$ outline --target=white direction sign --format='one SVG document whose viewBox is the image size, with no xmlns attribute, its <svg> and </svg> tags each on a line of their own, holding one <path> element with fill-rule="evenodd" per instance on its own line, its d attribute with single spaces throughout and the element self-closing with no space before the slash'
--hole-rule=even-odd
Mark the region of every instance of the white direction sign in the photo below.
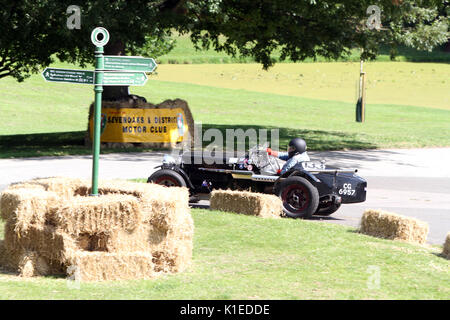
<svg viewBox="0 0 450 320">
<path fill-rule="evenodd" d="M 108 86 L 142 86 L 146 83 L 148 79 L 145 72 L 103 72 L 103 85 Z"/>
<path fill-rule="evenodd" d="M 104 70 L 127 71 L 136 71 L 149 72 L 153 72 L 157 66 L 155 61 L 153 58 L 149 58 L 129 56 L 104 56 Z"/>
<path fill-rule="evenodd" d="M 94 71 L 78 70 L 66 69 L 50 68 L 46 68 L 42 73 L 42 75 L 46 81 L 55 82 L 63 82 L 83 84 L 94 84 Z"/>
</svg>

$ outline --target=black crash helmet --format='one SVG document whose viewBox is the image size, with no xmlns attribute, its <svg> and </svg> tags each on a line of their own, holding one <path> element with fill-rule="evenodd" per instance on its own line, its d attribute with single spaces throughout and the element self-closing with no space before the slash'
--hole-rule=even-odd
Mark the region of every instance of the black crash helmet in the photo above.
<svg viewBox="0 0 450 320">
<path fill-rule="evenodd" d="M 303 139 L 299 138 L 293 138 L 289 143 L 289 147 L 294 147 L 295 150 L 291 151 L 288 153 L 289 157 L 290 158 L 297 154 L 300 154 L 305 152 L 307 148 L 306 142 Z"/>
</svg>

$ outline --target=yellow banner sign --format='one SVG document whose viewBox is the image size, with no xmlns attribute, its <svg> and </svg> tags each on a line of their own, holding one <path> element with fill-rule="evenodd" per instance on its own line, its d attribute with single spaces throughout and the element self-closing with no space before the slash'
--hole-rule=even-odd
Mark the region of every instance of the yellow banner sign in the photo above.
<svg viewBox="0 0 450 320">
<path fill-rule="evenodd" d="M 130 108 L 123 108 L 119 109 L 113 108 L 103 108 L 101 120 L 101 142 L 181 142 L 188 133 L 188 126 L 184 112 L 181 108 L 175 108 L 171 109 L 165 108 L 158 109 Z M 93 122 L 91 118 L 90 125 L 90 134 L 92 140 Z"/>
</svg>

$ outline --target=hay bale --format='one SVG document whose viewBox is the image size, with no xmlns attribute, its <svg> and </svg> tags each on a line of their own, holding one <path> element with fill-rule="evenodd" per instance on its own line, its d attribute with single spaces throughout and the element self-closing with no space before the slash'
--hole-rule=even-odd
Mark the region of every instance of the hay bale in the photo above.
<svg viewBox="0 0 450 320">
<path fill-rule="evenodd" d="M 75 190 L 79 189 L 82 186 L 86 185 L 87 181 L 81 180 L 82 179 L 59 177 L 49 177 L 45 178 L 38 178 L 28 181 L 14 184 L 8 188 L 21 189 L 42 189 L 42 188 L 46 191 L 55 192 L 61 197 L 66 198 L 70 198 L 75 195 Z"/>
<path fill-rule="evenodd" d="M 49 223 L 59 226 L 63 231 L 73 236 L 77 236 L 81 233 L 96 234 L 113 232 L 113 230 L 122 229 L 130 231 L 134 230 L 141 220 L 141 209 L 137 199 L 132 196 L 116 194 L 109 194 L 98 197 L 74 197 L 69 200 L 63 201 L 59 206 L 55 206 L 50 209 L 49 216 Z"/>
<path fill-rule="evenodd" d="M 4 245 L 5 249 L 13 255 L 14 252 L 18 251 L 34 251 L 47 258 L 53 261 L 58 261 L 62 263 L 66 262 L 71 253 L 79 248 L 75 239 L 69 235 L 65 233 L 53 226 L 46 225 L 43 229 L 32 227 L 25 232 L 16 232 L 12 223 L 8 221 L 5 227 L 5 236 Z"/>
<path fill-rule="evenodd" d="M 401 240 L 403 241 L 422 244 L 426 242 L 428 232 L 429 228 L 427 223 L 414 218 L 403 216 L 397 214 L 379 210 L 374 210 L 370 209 L 365 211 L 361 219 L 360 228 L 360 232 L 369 235 L 382 238 L 394 240 Z"/>
<path fill-rule="evenodd" d="M 266 218 L 279 218 L 283 213 L 283 208 L 282 201 L 275 195 L 256 193 L 239 191 L 223 190 L 214 190 L 211 195 L 210 202 L 210 209 L 238 213 Z"/>
<path fill-rule="evenodd" d="M 149 279 L 153 278 L 157 275 L 154 270 L 153 257 L 151 254 L 144 252 L 122 253 L 88 252 L 79 251 L 72 256 L 72 260 L 68 266 L 71 271 L 77 275 L 73 280 L 86 281 L 101 281 L 118 280 L 141 279 Z"/>
<path fill-rule="evenodd" d="M 35 251 L 25 251 L 20 258 L 18 268 L 20 277 L 31 277 L 35 276 L 46 275 L 50 273 L 50 267 L 46 260 Z"/>
<path fill-rule="evenodd" d="M 446 237 L 446 238 L 445 242 L 443 246 L 443 250 L 442 255 L 448 259 L 450 259 L 450 232 L 449 232 Z"/>
<path fill-rule="evenodd" d="M 16 182 L 18 183 L 14 183 L 9 186 L 8 185 L 8 189 L 31 189 L 46 190 L 44 186 L 39 184 L 31 183 L 24 182 L 26 183 L 24 183 L 20 182 Z"/>
<path fill-rule="evenodd" d="M 15 188 L 11 189 L 7 188 L 1 195 L 0 204 L 1 218 L 5 220 L 15 220 L 15 229 L 25 231 L 32 226 L 42 228 L 45 222 L 45 218 L 48 207 L 52 205 L 58 201 L 58 196 L 52 192 L 47 192 L 38 188 L 33 188 L 29 189 L 23 188 Z"/>
<path fill-rule="evenodd" d="M 159 273 L 184 271 L 192 259 L 193 235 L 193 222 L 188 204 L 189 194 L 187 188 L 167 188 L 158 185 L 116 181 L 99 181 L 99 197 L 89 197 L 90 189 L 90 182 L 77 179 L 45 178 L 14 185 L 3 193 L 1 198 L 2 216 L 6 219 L 5 232 L 5 240 L 1 243 L 0 254 L 0 264 L 25 276 L 49 274 L 67 274 L 74 264 L 82 269 L 82 274 L 87 281 L 141 278 L 149 278 Z"/>
<path fill-rule="evenodd" d="M 0 240 L 0 267 L 6 264 L 6 250 L 4 244 L 4 240 Z"/>
</svg>

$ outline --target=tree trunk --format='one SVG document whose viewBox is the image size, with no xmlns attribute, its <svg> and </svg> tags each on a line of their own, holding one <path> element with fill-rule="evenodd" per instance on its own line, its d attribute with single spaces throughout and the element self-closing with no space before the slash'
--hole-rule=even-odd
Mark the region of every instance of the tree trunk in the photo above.
<svg viewBox="0 0 450 320">
<path fill-rule="evenodd" d="M 102 101 L 128 101 L 131 103 L 135 104 L 140 101 L 146 103 L 146 98 L 135 95 L 130 95 L 128 86 L 104 86 L 103 88 L 104 90 L 102 96 Z M 116 55 L 118 56 L 125 55 L 125 45 L 123 41 L 117 39 L 117 41 L 110 43 L 104 47 L 104 55 Z"/>
<path fill-rule="evenodd" d="M 448 41 L 447 42 L 444 46 L 444 51 L 446 52 L 450 52 L 450 40 Z"/>
</svg>

